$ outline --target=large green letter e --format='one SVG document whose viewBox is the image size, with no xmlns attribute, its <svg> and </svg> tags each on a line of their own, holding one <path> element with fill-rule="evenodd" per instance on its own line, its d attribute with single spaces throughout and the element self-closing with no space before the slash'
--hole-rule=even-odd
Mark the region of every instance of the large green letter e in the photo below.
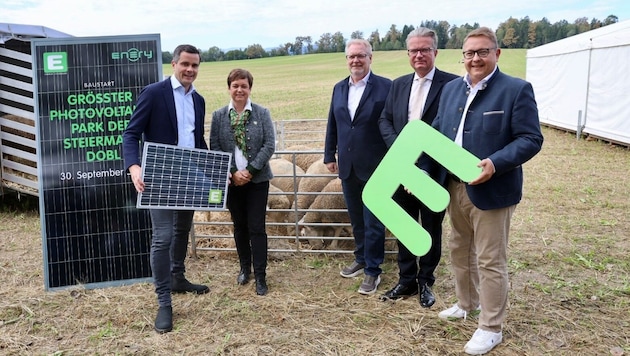
<svg viewBox="0 0 630 356">
<path fill-rule="evenodd" d="M 452 173 L 464 181 L 468 182 L 473 180 L 481 173 L 481 168 L 477 167 L 479 159 L 427 124 L 419 120 L 412 120 L 405 126 L 366 184 L 362 195 L 364 203 L 377 218 L 415 255 L 422 256 L 428 252 L 431 246 L 431 239 L 429 233 L 416 221 L 412 218 L 391 198 L 400 185 L 404 187 L 430 209 L 436 212 L 446 209 L 449 202 L 449 193 L 415 165 L 420 155 L 424 152 Z"/>
</svg>

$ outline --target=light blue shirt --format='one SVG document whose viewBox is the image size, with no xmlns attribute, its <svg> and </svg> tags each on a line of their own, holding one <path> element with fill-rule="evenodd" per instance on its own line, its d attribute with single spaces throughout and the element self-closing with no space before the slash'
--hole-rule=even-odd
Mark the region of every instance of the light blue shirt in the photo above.
<svg viewBox="0 0 630 356">
<path fill-rule="evenodd" d="M 195 138 L 194 134 L 195 126 L 195 113 L 193 97 L 192 95 L 195 90 L 191 83 L 191 88 L 186 94 L 185 89 L 177 79 L 173 75 L 170 78 L 173 90 L 177 119 L 178 142 L 178 146 L 193 148 L 195 147 Z"/>
</svg>

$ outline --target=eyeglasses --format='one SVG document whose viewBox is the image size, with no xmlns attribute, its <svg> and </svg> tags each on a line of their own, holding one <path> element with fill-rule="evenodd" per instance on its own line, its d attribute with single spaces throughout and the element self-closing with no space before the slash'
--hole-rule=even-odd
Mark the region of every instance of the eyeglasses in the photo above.
<svg viewBox="0 0 630 356">
<path fill-rule="evenodd" d="M 415 56 L 419 53 L 421 53 L 423 55 L 427 55 L 433 51 L 434 49 L 429 47 L 429 48 L 410 49 L 407 51 L 409 56 Z"/>
<path fill-rule="evenodd" d="M 354 60 L 357 59 L 362 60 L 366 59 L 369 55 L 364 53 L 360 54 L 352 55 L 346 55 L 346 59 L 350 60 Z"/>
<path fill-rule="evenodd" d="M 489 54 L 491 50 L 496 50 L 496 48 L 484 48 L 486 49 L 481 49 L 473 51 L 474 50 L 464 51 L 462 52 L 465 59 L 473 59 L 476 53 L 480 58 L 486 58 Z"/>
</svg>

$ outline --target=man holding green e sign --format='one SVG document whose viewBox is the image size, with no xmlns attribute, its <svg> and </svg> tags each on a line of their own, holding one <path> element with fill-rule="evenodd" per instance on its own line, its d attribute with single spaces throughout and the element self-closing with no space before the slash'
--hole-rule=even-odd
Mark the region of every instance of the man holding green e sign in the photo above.
<svg viewBox="0 0 630 356">
<path fill-rule="evenodd" d="M 543 139 L 532 85 L 526 81 L 506 75 L 500 71 L 497 65 L 501 52 L 494 32 L 490 28 L 482 27 L 470 32 L 464 40 L 463 50 L 464 62 L 467 73 L 461 80 L 454 80 L 444 86 L 437 116 L 432 126 L 460 146 L 482 160 L 477 165 L 483 170 L 473 181 L 463 181 L 445 168 L 435 165 L 425 156 L 421 157 L 420 167 L 428 171 L 441 184 L 448 189 L 450 200 L 447 210 L 450 217 L 452 232 L 449 244 L 452 268 L 455 276 L 455 292 L 458 302 L 451 307 L 439 313 L 439 317 L 444 319 L 465 318 L 468 312 L 480 310 L 478 328 L 464 349 L 467 354 L 486 354 L 502 341 L 502 325 L 505 319 L 509 288 L 507 262 L 508 239 L 511 217 L 522 196 L 523 176 L 522 165 L 538 153 L 542 147 Z"/>
</svg>

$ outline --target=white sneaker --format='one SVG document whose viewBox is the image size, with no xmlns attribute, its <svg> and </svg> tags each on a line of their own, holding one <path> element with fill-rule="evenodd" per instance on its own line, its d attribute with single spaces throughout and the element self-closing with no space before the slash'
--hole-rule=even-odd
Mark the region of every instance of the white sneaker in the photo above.
<svg viewBox="0 0 630 356">
<path fill-rule="evenodd" d="M 466 319 L 468 314 L 468 312 L 460 308 L 457 303 L 451 307 L 438 313 L 438 317 L 445 320 Z M 479 305 L 471 314 L 476 315 L 481 309 Z"/>
<path fill-rule="evenodd" d="M 485 354 L 491 350 L 497 345 L 502 342 L 502 332 L 495 333 L 490 331 L 483 330 L 478 328 L 465 346 L 464 349 L 465 352 L 470 355 L 481 355 Z"/>
</svg>

